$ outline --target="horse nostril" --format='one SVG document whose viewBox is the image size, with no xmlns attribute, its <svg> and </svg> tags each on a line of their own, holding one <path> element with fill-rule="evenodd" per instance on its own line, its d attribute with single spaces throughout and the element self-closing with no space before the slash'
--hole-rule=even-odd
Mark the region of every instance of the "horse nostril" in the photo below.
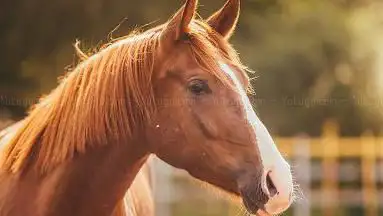
<svg viewBox="0 0 383 216">
<path fill-rule="evenodd" d="M 266 185 L 269 192 L 270 198 L 271 198 L 278 194 L 278 192 L 275 185 L 274 184 L 270 176 L 270 173 L 272 172 L 269 172 L 266 177 Z"/>
</svg>

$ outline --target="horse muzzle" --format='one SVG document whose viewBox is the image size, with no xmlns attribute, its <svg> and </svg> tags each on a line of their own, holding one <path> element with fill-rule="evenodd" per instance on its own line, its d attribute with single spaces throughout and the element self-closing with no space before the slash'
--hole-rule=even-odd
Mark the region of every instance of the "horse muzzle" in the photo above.
<svg viewBox="0 0 383 216">
<path fill-rule="evenodd" d="M 269 199 L 265 206 L 264 210 L 268 213 L 273 215 L 282 213 L 289 208 L 293 200 L 293 183 L 290 165 L 284 161 L 275 166 L 273 166 L 269 169 L 265 169 L 265 172 L 263 176 L 263 191 L 268 195 Z"/>
<path fill-rule="evenodd" d="M 243 177 L 238 183 L 240 194 L 242 198 L 243 203 L 249 213 L 253 214 L 262 215 L 274 215 L 279 214 L 283 212 L 291 205 L 292 201 L 292 196 L 293 188 L 292 177 L 289 165 L 285 163 L 280 166 L 276 166 L 271 169 L 265 169 L 262 175 Z"/>
</svg>

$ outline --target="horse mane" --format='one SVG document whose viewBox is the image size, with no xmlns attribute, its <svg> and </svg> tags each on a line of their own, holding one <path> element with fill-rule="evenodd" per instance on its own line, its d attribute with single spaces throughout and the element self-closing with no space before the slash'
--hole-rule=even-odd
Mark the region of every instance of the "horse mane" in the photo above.
<svg viewBox="0 0 383 216">
<path fill-rule="evenodd" d="M 121 139 L 130 137 L 134 132 L 135 128 L 150 120 L 156 109 L 156 104 L 151 80 L 154 68 L 157 50 L 165 24 L 141 33 L 134 33 L 108 44 L 90 57 L 80 52 L 81 56 L 84 60 L 62 79 L 57 88 L 43 98 L 30 110 L 29 114 L 23 121 L 23 125 L 7 145 L 2 158 L 2 168 L 11 172 L 16 172 L 20 171 L 33 160 L 34 165 L 42 171 L 47 171 L 65 160 L 70 160 L 76 153 L 84 153 L 89 148 L 112 143 L 120 143 Z M 220 59 L 245 70 L 233 48 L 203 21 L 194 19 L 191 24 L 189 33 L 186 41 L 181 41 L 189 44 L 192 55 L 201 66 L 227 84 L 229 79 L 222 73 L 216 59 Z"/>
</svg>

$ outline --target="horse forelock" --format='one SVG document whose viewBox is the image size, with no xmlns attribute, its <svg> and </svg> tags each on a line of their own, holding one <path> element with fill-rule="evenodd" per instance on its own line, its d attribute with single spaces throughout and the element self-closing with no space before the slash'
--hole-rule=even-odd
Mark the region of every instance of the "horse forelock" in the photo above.
<svg viewBox="0 0 383 216">
<path fill-rule="evenodd" d="M 32 159 L 31 154 L 36 155 L 34 165 L 44 172 L 60 163 L 73 157 L 75 153 L 83 153 L 90 147 L 110 143 L 112 139 L 116 144 L 122 139 L 129 138 L 140 125 L 149 122 L 156 109 L 152 80 L 157 52 L 161 31 L 166 25 L 143 32 L 133 34 L 110 43 L 97 53 L 89 57 L 82 55 L 84 60 L 62 79 L 58 87 L 33 107 L 14 137 L 7 145 L 2 160 L 4 169 L 14 172 L 20 171 Z M 241 69 L 246 69 L 241 63 L 234 49 L 202 20 L 192 20 L 188 40 L 194 59 L 210 73 L 227 84 L 229 79 L 222 72 L 218 62 L 222 60 Z"/>
</svg>

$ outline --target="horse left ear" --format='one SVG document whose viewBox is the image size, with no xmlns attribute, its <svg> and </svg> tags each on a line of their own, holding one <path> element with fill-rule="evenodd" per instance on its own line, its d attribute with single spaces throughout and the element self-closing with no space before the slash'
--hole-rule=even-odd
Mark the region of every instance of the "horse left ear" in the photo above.
<svg viewBox="0 0 383 216">
<path fill-rule="evenodd" d="M 240 11 L 240 0 L 228 0 L 223 7 L 207 19 L 207 23 L 217 32 L 222 35 L 225 39 L 229 39 L 231 36 L 236 26 L 239 17 Z"/>
<path fill-rule="evenodd" d="M 195 13 L 196 13 L 196 9 L 198 2 L 198 0 L 187 0 L 186 2 L 167 23 L 162 33 L 161 37 L 161 41 L 164 42 L 169 42 L 173 43 L 178 40 L 183 38 L 184 35 L 189 32 L 189 25 L 194 17 Z"/>
</svg>

